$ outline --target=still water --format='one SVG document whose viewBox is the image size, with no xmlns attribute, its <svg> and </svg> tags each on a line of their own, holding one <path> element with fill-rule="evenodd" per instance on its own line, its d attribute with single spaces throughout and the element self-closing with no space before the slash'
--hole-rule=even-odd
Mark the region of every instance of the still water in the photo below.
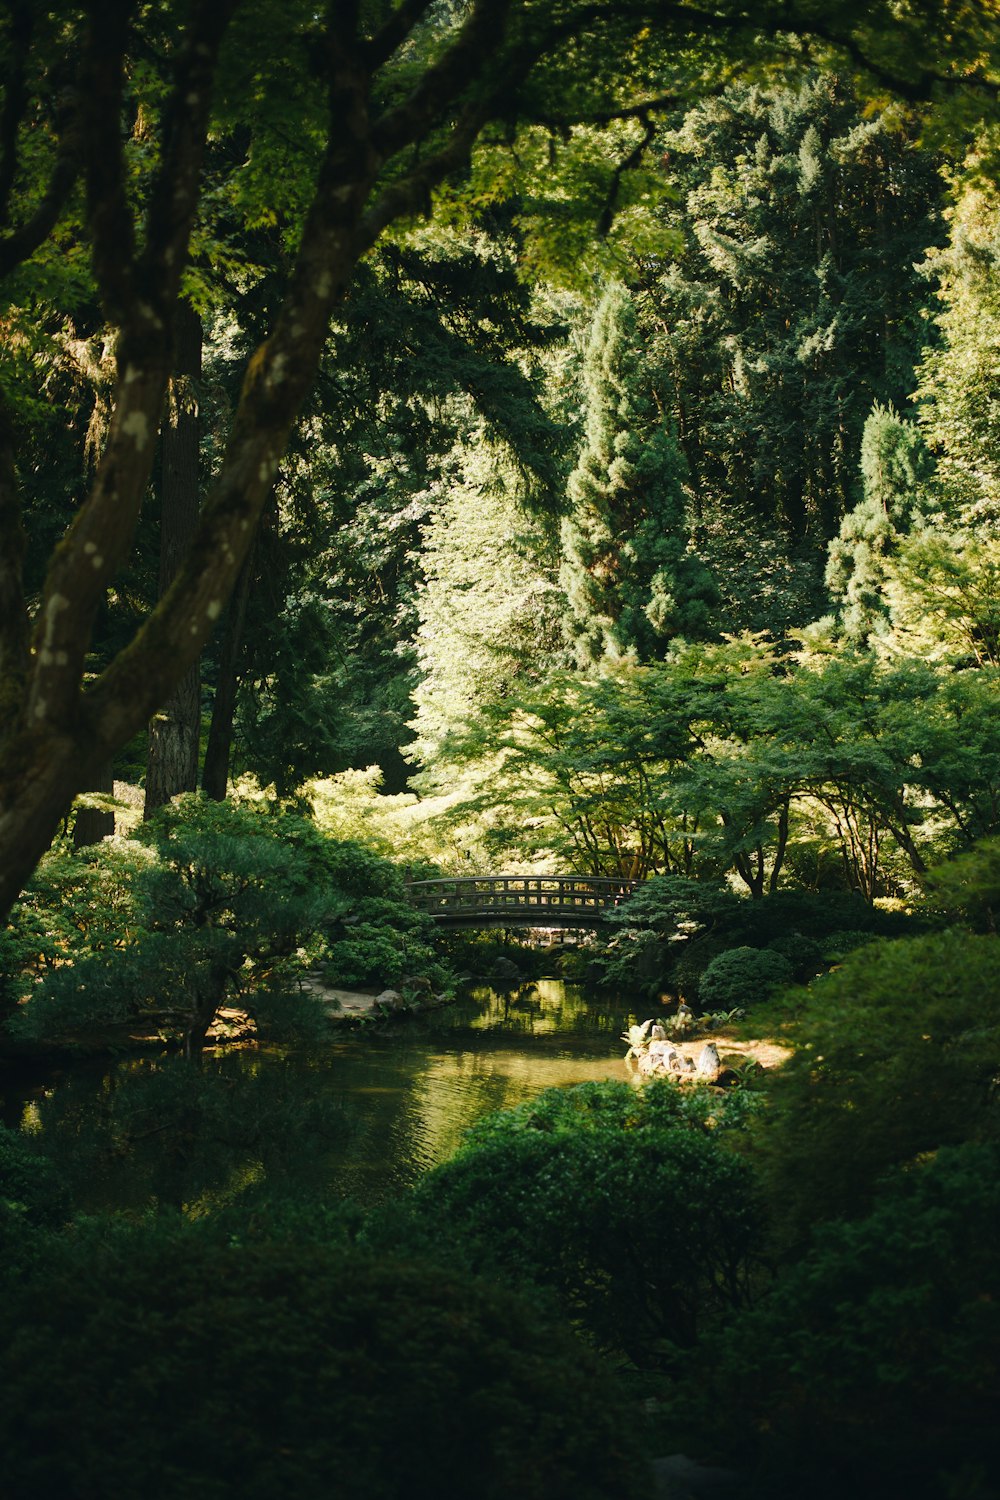
<svg viewBox="0 0 1000 1500">
<path fill-rule="evenodd" d="M 74 1164 L 79 1207 L 137 1207 L 154 1200 L 195 1208 L 255 1177 L 310 1171 L 324 1193 L 370 1205 L 401 1193 L 425 1171 L 451 1155 L 467 1129 L 484 1114 L 519 1104 L 545 1089 L 588 1081 L 627 1079 L 621 1034 L 635 1018 L 624 1001 L 589 995 L 559 980 L 541 980 L 506 993 L 482 989 L 441 1010 L 381 1027 L 340 1033 L 329 1044 L 304 1050 L 254 1048 L 207 1055 L 202 1068 L 214 1100 L 198 1107 L 186 1136 L 164 1122 L 184 1118 L 188 1103 L 178 1094 L 188 1074 L 179 1059 L 134 1059 L 73 1069 L 28 1087 L 9 1088 L 2 1099 L 5 1123 L 37 1133 L 39 1145 L 58 1144 L 59 1159 Z M 225 1110 L 227 1094 L 245 1112 L 249 1098 L 256 1113 L 239 1143 L 231 1129 L 234 1112 Z M 289 1133 L 288 1104 L 311 1110 Z M 282 1156 L 282 1132 L 289 1143 Z"/>
</svg>

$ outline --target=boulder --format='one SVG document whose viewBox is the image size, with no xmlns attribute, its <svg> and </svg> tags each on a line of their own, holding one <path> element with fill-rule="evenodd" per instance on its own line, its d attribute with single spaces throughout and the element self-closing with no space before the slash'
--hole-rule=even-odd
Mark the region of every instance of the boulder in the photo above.
<svg viewBox="0 0 1000 1500">
<path fill-rule="evenodd" d="M 401 988 L 414 994 L 427 995 L 432 994 L 432 984 L 430 979 L 422 975 L 405 975 L 399 981 Z"/>
<path fill-rule="evenodd" d="M 490 972 L 489 978 L 502 987 L 509 988 L 515 987 L 523 982 L 523 976 L 520 969 L 512 960 L 501 956 L 496 959 Z"/>
<path fill-rule="evenodd" d="M 376 996 L 374 1003 L 376 1007 L 391 1010 L 397 1010 L 405 1008 L 406 1002 L 402 994 L 393 989 L 386 989 Z"/>
<path fill-rule="evenodd" d="M 709 1042 L 704 1045 L 697 1059 L 696 1071 L 700 1078 L 710 1081 L 715 1081 L 721 1072 L 721 1062 L 717 1046 L 714 1042 Z"/>
</svg>

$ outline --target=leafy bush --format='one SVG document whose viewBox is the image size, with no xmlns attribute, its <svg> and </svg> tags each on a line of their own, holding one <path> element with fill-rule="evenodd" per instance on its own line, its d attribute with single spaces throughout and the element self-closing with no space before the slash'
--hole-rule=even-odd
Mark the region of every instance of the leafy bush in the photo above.
<svg viewBox="0 0 1000 1500">
<path fill-rule="evenodd" d="M 758 1156 L 764 1166 L 776 1217 L 793 1240 L 800 1240 L 814 1221 L 868 1211 L 879 1179 L 888 1169 L 914 1161 L 923 1153 L 971 1139 L 994 1139 L 1000 1132 L 996 1095 L 996 1059 L 1000 1052 L 1000 939 L 953 931 L 864 947 L 849 955 L 840 968 L 777 1003 L 764 1022 L 789 1026 L 797 1049 L 784 1067 L 768 1076 L 772 1106 L 762 1117 Z"/>
<path fill-rule="evenodd" d="M 63 1176 L 49 1160 L 38 1152 L 24 1136 L 0 1126 L 0 1255 L 5 1271 L 22 1266 L 38 1253 L 45 1235 L 65 1223 L 70 1213 L 69 1192 Z"/>
<path fill-rule="evenodd" d="M 566 1314 L 579 1321 L 601 1347 L 625 1351 L 640 1363 L 673 1359 L 679 1346 L 691 1348 L 704 1324 L 748 1299 L 761 1235 L 749 1167 L 714 1137 L 742 1122 L 755 1104 L 654 1083 L 637 1092 L 622 1083 L 550 1091 L 520 1109 L 489 1117 L 474 1128 L 459 1155 L 424 1178 L 406 1203 L 378 1215 L 366 1233 L 370 1244 L 440 1254 L 444 1245 L 456 1263 L 505 1280 L 548 1288 Z"/>
<path fill-rule="evenodd" d="M 822 944 L 815 939 L 796 931 L 791 931 L 769 942 L 767 946 L 769 951 L 776 952 L 788 960 L 792 971 L 792 978 L 797 982 L 804 982 L 814 977 L 826 967 Z"/>
<path fill-rule="evenodd" d="M 830 933 L 851 929 L 871 935 L 898 936 L 916 930 L 920 924 L 906 913 L 885 911 L 850 893 L 779 890 L 757 901 L 740 897 L 724 885 L 672 876 L 659 876 L 646 881 L 606 919 L 615 932 L 600 959 L 606 983 L 671 986 L 696 1004 L 715 1004 L 700 993 L 700 981 L 710 962 L 720 953 L 740 947 L 769 948 L 788 956 L 796 978 L 808 978 L 821 967 Z"/>
<path fill-rule="evenodd" d="M 83 1242 L 52 1258 L 0 1311 L 0 1436 L 4 1454 L 5 1494 L 14 1500 L 46 1495 L 150 1495 L 159 1500 L 270 1500 L 284 1494 L 315 1500 L 434 1500 L 443 1493 L 457 1500 L 597 1500 L 639 1492 L 628 1418 L 609 1376 L 567 1331 L 551 1324 L 529 1303 L 463 1275 L 388 1260 L 383 1263 L 292 1243 L 229 1247 L 186 1233 L 112 1236 L 107 1244 Z"/>
<path fill-rule="evenodd" d="M 792 964 L 780 953 L 773 950 L 738 947 L 726 951 L 713 958 L 701 977 L 700 1000 L 702 1006 L 726 1010 L 767 1000 L 775 991 L 791 982 L 793 975 Z"/>
<path fill-rule="evenodd" d="M 62 855 L 43 862 L 31 892 L 15 916 L 14 937 L 6 942 L 21 1006 L 10 1023 L 23 1039 L 44 1040 L 137 1023 L 185 1036 L 188 1050 L 197 1050 L 223 1004 L 250 1012 L 263 1035 L 312 1038 L 325 1023 L 320 1003 L 300 991 L 299 981 L 307 969 L 324 962 L 331 983 L 391 982 L 405 972 L 431 973 L 439 984 L 445 976 L 430 947 L 428 920 L 407 903 L 401 875 L 383 859 L 354 844 L 334 844 L 302 817 L 254 804 L 222 804 L 188 795 L 167 805 L 132 838 L 105 842 L 76 856 Z"/>
<path fill-rule="evenodd" d="M 912 1497 L 988 1497 L 1000 1467 L 1000 1372 L 997 1361 L 1000 1333 L 1000 1148 L 995 1144 L 970 1144 L 946 1150 L 887 1184 L 870 1215 L 854 1223 L 825 1226 L 801 1261 L 787 1270 L 757 1307 L 729 1329 L 718 1352 L 726 1374 L 710 1399 L 732 1413 L 750 1414 L 767 1437 L 763 1456 L 770 1476 L 766 1492 L 838 1497 L 851 1493 L 879 1500 L 888 1493 Z"/>
</svg>

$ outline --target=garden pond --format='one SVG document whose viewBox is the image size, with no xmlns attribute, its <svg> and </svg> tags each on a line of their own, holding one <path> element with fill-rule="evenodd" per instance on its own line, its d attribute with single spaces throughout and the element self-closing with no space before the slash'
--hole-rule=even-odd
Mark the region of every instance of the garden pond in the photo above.
<svg viewBox="0 0 1000 1500">
<path fill-rule="evenodd" d="M 165 1055 L 82 1063 L 28 1081 L 22 1076 L 0 1083 L 3 1124 L 35 1133 L 40 1147 L 68 1169 L 77 1206 L 94 1210 L 165 1203 L 196 1212 L 237 1196 L 256 1180 L 293 1183 L 368 1206 L 406 1190 L 423 1172 L 451 1156 L 468 1128 L 488 1112 L 519 1105 L 548 1087 L 628 1078 L 621 1035 L 638 1016 L 625 999 L 590 994 L 561 980 L 542 979 L 506 992 L 481 988 L 437 1011 L 338 1033 L 328 1044 L 302 1049 L 255 1046 L 208 1052 L 192 1085 L 192 1065 Z"/>
</svg>

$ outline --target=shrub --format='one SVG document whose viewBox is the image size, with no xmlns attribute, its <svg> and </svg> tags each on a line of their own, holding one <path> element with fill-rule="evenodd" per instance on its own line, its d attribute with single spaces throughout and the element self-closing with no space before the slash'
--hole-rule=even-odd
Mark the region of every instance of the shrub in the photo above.
<svg viewBox="0 0 1000 1500">
<path fill-rule="evenodd" d="M 326 960 L 331 983 L 389 982 L 405 972 L 431 972 L 440 984 L 445 976 L 430 950 L 428 920 L 407 904 L 400 875 L 387 861 L 353 844 L 335 844 L 298 815 L 248 804 L 220 804 L 189 795 L 166 805 L 131 838 L 105 842 L 77 856 L 61 855 L 43 862 L 33 888 L 14 919 L 19 938 L 6 944 L 17 964 L 21 1004 L 10 1025 L 23 1039 L 43 1041 L 100 1032 L 101 1027 L 141 1024 L 184 1036 L 188 1050 L 197 1051 L 223 1004 L 248 1011 L 267 1035 L 312 1038 L 325 1021 L 320 1002 L 296 991 L 303 971 Z"/>
<path fill-rule="evenodd" d="M 711 1400 L 732 1413 L 750 1414 L 767 1437 L 764 1457 L 770 1480 L 764 1492 L 831 1496 L 983 1497 L 995 1494 L 990 1478 L 1000 1472 L 1000 1374 L 996 1355 L 1000 1340 L 1000 1149 L 994 1144 L 970 1144 L 947 1150 L 888 1183 L 870 1215 L 854 1223 L 825 1226 L 803 1258 L 780 1277 L 762 1303 L 729 1330 L 719 1352 L 726 1375 Z"/>
<path fill-rule="evenodd" d="M 766 1001 L 775 991 L 791 982 L 793 975 L 792 965 L 782 954 L 771 949 L 740 947 L 730 949 L 713 958 L 701 976 L 699 999 L 703 1007 L 724 1010 L 750 1005 L 757 1001 Z"/>
<path fill-rule="evenodd" d="M 1000 1051 L 1000 939 L 953 930 L 917 938 L 866 946 L 849 955 L 840 968 L 777 1002 L 766 1022 L 790 1026 L 796 1049 L 789 1063 L 769 1076 L 770 1109 L 762 1116 L 758 1153 L 770 1190 L 775 1217 L 794 1242 L 800 1240 L 814 1221 L 868 1211 L 881 1175 L 939 1147 L 1000 1135 L 996 1096 L 996 1059 Z"/>
<path fill-rule="evenodd" d="M 665 1081 L 636 1092 L 626 1084 L 550 1091 L 529 1104 L 479 1123 L 458 1156 L 425 1177 L 405 1204 L 382 1213 L 367 1230 L 369 1242 L 379 1246 L 406 1245 L 418 1254 L 446 1245 L 457 1264 L 518 1284 L 525 1282 L 549 1289 L 565 1313 L 580 1321 L 598 1346 L 621 1351 L 643 1364 L 674 1360 L 678 1346 L 692 1347 L 704 1323 L 743 1304 L 749 1295 L 761 1234 L 748 1165 L 713 1137 L 742 1121 L 752 1102 L 719 1099 L 705 1091 L 682 1091 Z"/>
<path fill-rule="evenodd" d="M 435 1500 L 443 1493 L 456 1500 L 598 1500 L 637 1493 L 629 1421 L 610 1378 L 572 1335 L 543 1318 L 536 1306 L 466 1276 L 389 1260 L 382 1263 L 309 1245 L 226 1246 L 193 1235 L 147 1234 L 76 1246 L 49 1261 L 0 1312 L 0 1437 L 4 1453 L 5 1493 L 14 1500 L 61 1493 L 88 1500 L 108 1495 L 147 1495 L 159 1500 L 271 1500 L 283 1494 L 310 1500 Z"/>
<path fill-rule="evenodd" d="M 769 951 L 778 953 L 789 961 L 792 972 L 791 978 L 797 982 L 805 982 L 819 974 L 826 967 L 822 945 L 813 938 L 796 931 L 792 931 L 769 942 L 767 946 Z"/>
<path fill-rule="evenodd" d="M 24 1264 L 37 1254 L 45 1235 L 64 1224 L 70 1213 L 69 1191 L 61 1173 L 21 1135 L 0 1125 L 0 1253 L 6 1271 Z"/>
</svg>

